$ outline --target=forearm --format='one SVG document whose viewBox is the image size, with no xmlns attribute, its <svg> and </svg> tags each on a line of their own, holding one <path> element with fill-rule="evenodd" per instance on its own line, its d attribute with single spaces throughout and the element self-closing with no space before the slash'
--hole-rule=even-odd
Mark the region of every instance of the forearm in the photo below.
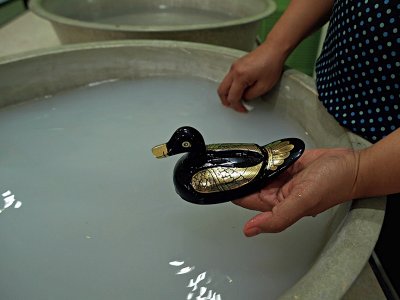
<svg viewBox="0 0 400 300">
<path fill-rule="evenodd" d="M 268 35 L 266 39 L 265 43 L 271 43 L 281 51 L 286 58 L 299 43 L 305 38 L 328 21 L 332 10 L 334 0 L 292 0 L 282 16 L 276 23 Z"/>
<path fill-rule="evenodd" d="M 354 189 L 354 198 L 358 198 L 385 195 L 396 193 L 400 193 L 400 129 L 398 129 L 374 145 L 359 152 L 359 166 L 358 173 Z"/>
</svg>

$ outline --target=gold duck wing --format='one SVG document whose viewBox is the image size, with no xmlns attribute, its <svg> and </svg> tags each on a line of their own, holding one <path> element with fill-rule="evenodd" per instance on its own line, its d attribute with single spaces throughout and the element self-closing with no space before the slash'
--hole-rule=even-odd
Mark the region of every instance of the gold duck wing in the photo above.
<svg viewBox="0 0 400 300">
<path fill-rule="evenodd" d="M 241 187 L 252 181 L 259 173 L 262 167 L 263 163 L 262 162 L 254 166 L 244 168 L 224 167 L 215 167 L 206 169 L 195 173 L 191 180 L 191 184 L 195 191 L 202 193 L 210 193 L 219 192 L 236 189 Z"/>
<path fill-rule="evenodd" d="M 261 151 L 259 146 L 255 144 L 234 143 L 233 143 L 228 143 L 224 144 L 210 144 L 205 147 L 207 147 L 207 151 L 217 151 L 215 152 L 222 151 L 230 150 L 247 151 L 255 152 L 261 154 L 262 154 L 262 151 Z"/>
<path fill-rule="evenodd" d="M 267 151 L 268 155 L 268 159 L 267 170 L 271 170 L 273 171 L 277 170 L 278 166 L 282 165 L 284 163 L 285 159 L 289 157 L 290 155 L 290 151 L 294 149 L 294 145 L 292 144 L 288 141 L 277 141 L 262 147 Z"/>
</svg>

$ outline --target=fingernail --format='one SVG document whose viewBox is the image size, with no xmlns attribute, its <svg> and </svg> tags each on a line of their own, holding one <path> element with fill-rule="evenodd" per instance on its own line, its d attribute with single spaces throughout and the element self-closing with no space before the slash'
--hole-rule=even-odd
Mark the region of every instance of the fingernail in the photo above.
<svg viewBox="0 0 400 300">
<path fill-rule="evenodd" d="M 247 110 L 244 108 L 242 107 L 239 107 L 235 108 L 236 111 L 240 113 L 247 113 Z"/>
<path fill-rule="evenodd" d="M 246 236 L 250 237 L 255 236 L 261 233 L 261 229 L 257 227 L 253 227 L 248 229 L 247 229 L 245 233 Z"/>
</svg>

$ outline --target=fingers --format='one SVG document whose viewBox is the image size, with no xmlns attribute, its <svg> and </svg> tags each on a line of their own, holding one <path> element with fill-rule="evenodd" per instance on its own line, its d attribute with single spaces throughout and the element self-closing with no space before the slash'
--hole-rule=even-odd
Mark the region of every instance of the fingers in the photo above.
<svg viewBox="0 0 400 300">
<path fill-rule="evenodd" d="M 270 210 L 273 208 L 274 204 L 268 201 L 268 199 L 263 198 L 261 192 L 257 193 L 255 193 L 237 200 L 233 201 L 233 203 L 244 208 L 252 210 L 261 211 L 265 211 Z"/>
<path fill-rule="evenodd" d="M 221 83 L 218 89 L 218 94 L 220 98 L 223 105 L 227 107 L 230 107 L 239 112 L 247 112 L 246 108 L 243 104 L 242 100 L 251 100 L 265 93 L 266 90 L 268 90 L 268 86 L 258 81 L 251 85 L 243 81 L 239 80 L 232 80 L 232 76 L 227 76 Z"/>
<path fill-rule="evenodd" d="M 261 190 L 257 192 L 233 201 L 233 203 L 244 208 L 252 210 L 263 211 L 263 212 L 272 210 L 272 208 L 280 203 L 285 198 L 283 190 L 286 191 L 287 187 L 285 185 L 292 176 L 287 169 L 286 172 L 282 173 L 275 180 L 271 182 Z"/>
<path fill-rule="evenodd" d="M 242 96 L 247 87 L 247 84 L 239 80 L 233 80 L 233 76 L 230 74 L 228 74 L 221 83 L 218 89 L 218 94 L 220 98 L 223 105 L 227 107 L 230 107 L 239 112 L 247 112 L 246 108 L 242 105 L 241 100 L 242 100 Z"/>
<path fill-rule="evenodd" d="M 280 232 L 284 230 L 293 224 L 299 219 L 295 218 L 291 218 L 283 213 L 281 214 L 277 213 L 275 209 L 271 211 L 267 211 L 257 215 L 246 223 L 243 230 L 244 234 L 248 237 L 252 237 L 261 233 L 276 233 Z"/>
<path fill-rule="evenodd" d="M 297 196 L 292 195 L 285 199 L 285 201 L 280 202 L 273 207 L 271 211 L 266 211 L 262 213 L 257 215 L 246 223 L 243 230 L 244 234 L 249 237 L 254 236 L 260 233 L 275 233 L 280 232 L 284 230 L 295 223 L 301 218 L 306 215 L 304 208 L 304 200 L 301 194 L 296 194 Z"/>
<path fill-rule="evenodd" d="M 242 70 L 244 68 L 237 62 L 232 65 L 230 70 L 220 84 L 217 91 L 223 105 L 229 107 L 230 107 L 239 112 L 247 112 L 246 108 L 242 104 L 243 96 L 246 91 L 252 86 L 252 82 L 249 81 L 248 75 L 246 71 Z"/>
<path fill-rule="evenodd" d="M 247 110 L 242 104 L 241 99 L 242 101 L 242 96 L 248 86 L 246 82 L 236 80 L 235 82 L 234 80 L 229 90 L 229 92 L 227 98 L 227 103 L 228 101 L 230 107 L 239 112 L 247 112 Z"/>
<path fill-rule="evenodd" d="M 228 98 L 229 91 L 233 81 L 232 75 L 229 72 L 228 74 L 223 80 L 220 84 L 217 91 L 223 105 L 227 107 L 231 106 L 230 105 Z"/>
<path fill-rule="evenodd" d="M 255 82 L 251 87 L 249 87 L 244 91 L 242 95 L 242 99 L 246 100 L 250 100 L 254 99 L 259 96 L 264 94 L 268 89 L 269 91 L 269 87 L 267 84 L 260 81 Z"/>
</svg>

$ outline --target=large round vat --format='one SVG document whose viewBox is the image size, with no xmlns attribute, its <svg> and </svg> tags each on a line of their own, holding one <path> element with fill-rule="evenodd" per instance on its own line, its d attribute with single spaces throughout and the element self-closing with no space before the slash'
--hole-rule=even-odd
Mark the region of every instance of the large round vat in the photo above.
<svg viewBox="0 0 400 300">
<path fill-rule="evenodd" d="M 37 0 L 31 0 L 29 5 L 31 10 L 36 14 L 50 21 L 62 43 L 69 43 L 125 39 L 155 39 L 189 41 L 219 45 L 244 50 L 250 50 L 255 47 L 257 35 L 261 22 L 275 11 L 277 5 L 271 0 L 251 0 L 245 1 L 235 0 L 213 1 L 209 0 L 203 1 L 194 0 L 186 1 L 178 1 L 172 0 L 162 1 L 128 0 L 112 2 L 106 0 L 86 1 L 75 0 L 71 1 Z"/>
<path fill-rule="evenodd" d="M 304 138 L 307 147 L 366 147 L 368 143 L 337 125 L 320 104 L 311 78 L 292 70 L 286 71 L 276 89 L 252 103 L 253 109 L 247 114 L 240 114 L 225 108 L 219 103 L 216 88 L 233 61 L 245 52 L 215 46 L 183 42 L 153 41 L 116 41 L 110 42 L 71 45 L 0 59 L 0 136 L 2 143 L 0 154 L 0 234 L 3 258 L 0 262 L 2 299 L 176 299 L 340 299 L 355 280 L 368 260 L 378 237 L 384 214 L 385 202 L 383 198 L 365 199 L 335 207 L 313 218 L 304 218 L 282 233 L 261 235 L 250 239 L 244 237 L 241 231 L 243 224 L 256 213 L 228 203 L 208 206 L 199 206 L 185 202 L 175 194 L 172 182 L 172 171 L 177 157 L 159 161 L 152 157 L 151 147 L 166 141 L 179 125 L 192 125 L 202 132 L 207 143 L 228 142 L 255 142 L 260 144 L 289 135 Z"/>
</svg>

